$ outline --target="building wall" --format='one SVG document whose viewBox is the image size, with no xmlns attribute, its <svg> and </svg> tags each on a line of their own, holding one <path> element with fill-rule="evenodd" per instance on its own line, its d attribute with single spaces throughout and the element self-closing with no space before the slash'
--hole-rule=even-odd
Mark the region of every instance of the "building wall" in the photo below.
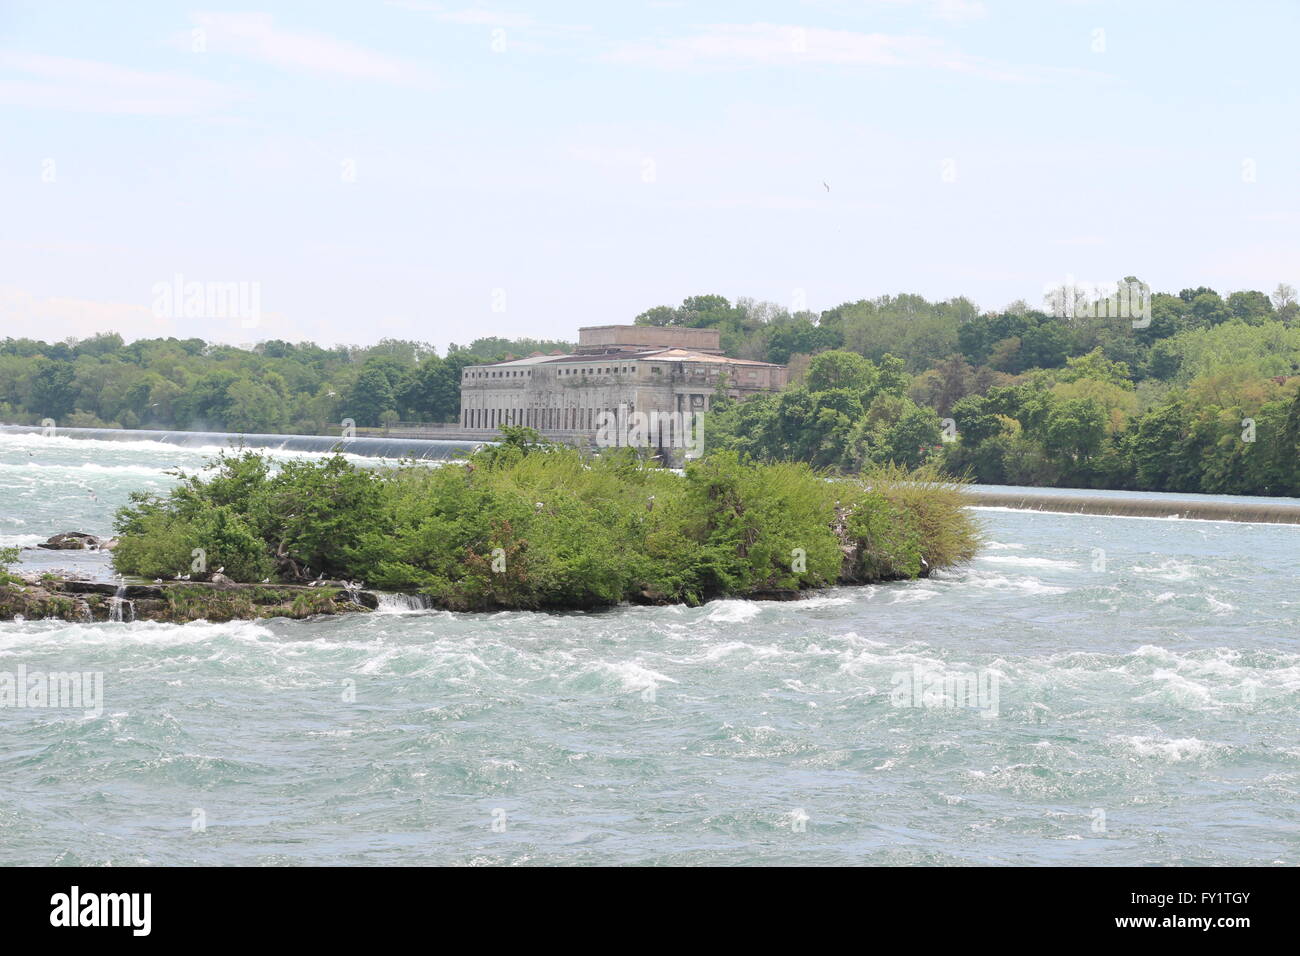
<svg viewBox="0 0 1300 956">
<path fill-rule="evenodd" d="M 724 372 L 728 378 L 727 394 L 739 399 L 784 388 L 789 374 L 783 366 L 751 366 L 704 362 L 592 357 L 590 362 L 562 362 L 510 368 L 484 366 L 467 368 L 462 379 L 461 426 L 494 430 L 504 424 L 526 425 L 541 429 L 594 429 L 600 412 L 626 406 L 629 411 L 687 412 L 707 410 Z"/>
</svg>

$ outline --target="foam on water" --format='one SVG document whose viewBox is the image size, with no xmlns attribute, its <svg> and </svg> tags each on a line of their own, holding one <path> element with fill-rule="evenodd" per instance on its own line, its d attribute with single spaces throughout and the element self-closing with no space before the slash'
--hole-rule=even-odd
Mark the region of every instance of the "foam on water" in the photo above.
<svg viewBox="0 0 1300 956">
<path fill-rule="evenodd" d="M 1031 557 L 986 555 L 976 559 L 980 562 L 1007 565 L 1017 567 L 1048 568 L 1058 568 L 1071 569 L 1076 567 L 1075 563 L 1044 557 Z"/>
<path fill-rule="evenodd" d="M 758 616 L 762 609 L 758 602 L 743 600 L 721 600 L 712 602 L 706 606 L 708 610 L 708 620 L 716 622 L 731 623 L 738 623 L 748 621 Z"/>
</svg>

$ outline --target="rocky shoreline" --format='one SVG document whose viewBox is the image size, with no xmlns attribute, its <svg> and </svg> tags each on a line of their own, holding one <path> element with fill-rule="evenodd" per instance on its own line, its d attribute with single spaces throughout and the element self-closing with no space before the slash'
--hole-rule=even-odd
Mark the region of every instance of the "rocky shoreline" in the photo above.
<svg viewBox="0 0 1300 956">
<path fill-rule="evenodd" d="M 151 621 L 166 623 L 187 623 L 200 620 L 219 622 L 272 618 L 302 619 L 319 615 L 374 612 L 386 596 L 417 610 L 438 606 L 419 595 L 386 595 L 382 592 L 350 589 L 342 582 L 321 582 L 318 586 L 182 581 L 149 584 L 96 582 L 48 575 L 10 575 L 8 581 L 0 584 L 0 621 L 60 620 L 81 623 Z M 744 596 L 754 600 L 793 601 L 812 595 L 812 590 L 768 589 Z M 644 595 L 646 604 L 667 603 L 650 595 Z"/>
<path fill-rule="evenodd" d="M 54 619 L 72 622 L 149 621 L 184 623 L 200 620 L 222 622 L 231 620 L 280 617 L 299 619 L 319 615 L 372 611 L 379 607 L 379 598 L 374 592 L 347 589 L 339 582 L 325 582 L 315 587 L 296 585 L 261 585 L 205 582 L 168 582 L 153 584 L 109 583 L 63 578 L 51 575 L 30 576 L 10 575 L 8 581 L 0 585 L 0 620 L 29 620 Z"/>
</svg>

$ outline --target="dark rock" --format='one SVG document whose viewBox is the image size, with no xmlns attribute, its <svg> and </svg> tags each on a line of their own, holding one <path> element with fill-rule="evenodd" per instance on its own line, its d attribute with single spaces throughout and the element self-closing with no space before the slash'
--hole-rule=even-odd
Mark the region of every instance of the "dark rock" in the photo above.
<svg viewBox="0 0 1300 956">
<path fill-rule="evenodd" d="M 160 599 L 164 596 L 162 587 L 155 585 L 131 584 L 120 585 L 108 582 L 100 582 L 64 579 L 57 582 L 57 588 L 64 592 L 75 594 L 99 594 L 111 597 L 119 596 L 130 600 L 145 599 Z"/>
<path fill-rule="evenodd" d="M 109 583 L 80 580 L 65 580 L 61 582 L 61 589 L 71 593 L 86 594 L 105 594 L 111 596 L 116 594 L 117 585 Z"/>
<path fill-rule="evenodd" d="M 45 575 L 0 585 L 0 620 L 56 618 L 71 621 L 106 621 L 124 601 L 130 606 L 130 620 L 181 623 L 201 619 L 216 621 L 269 617 L 304 618 L 324 614 L 363 613 L 379 608 L 379 596 L 369 591 L 295 585 L 238 583 L 221 574 L 213 574 L 211 582 L 177 581 L 158 584 L 133 584 L 76 580 Z"/>
<path fill-rule="evenodd" d="M 782 601 L 793 601 L 802 599 L 805 595 L 801 590 L 789 588 L 773 588 L 756 590 L 746 596 L 750 599 L 755 600 Z"/>
<path fill-rule="evenodd" d="M 38 544 L 38 548 L 50 550 L 101 550 L 106 539 L 102 539 L 95 535 L 81 532 L 64 532 L 52 536 L 45 542 Z"/>
</svg>

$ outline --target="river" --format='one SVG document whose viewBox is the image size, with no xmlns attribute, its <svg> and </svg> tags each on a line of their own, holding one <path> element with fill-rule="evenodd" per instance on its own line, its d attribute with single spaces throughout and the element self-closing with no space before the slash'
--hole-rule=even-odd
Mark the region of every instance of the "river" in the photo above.
<svg viewBox="0 0 1300 956">
<path fill-rule="evenodd" d="M 387 607 L 379 613 L 312 620 L 189 624 L 0 622 L 0 674 L 72 672 L 103 675 L 103 703 L 95 710 L 25 706 L 0 709 L 0 864 L 163 864 L 1296 864 L 1300 855 L 1300 526 L 977 509 L 988 543 L 971 565 L 918 582 L 839 589 L 794 604 L 720 600 L 701 607 L 631 607 L 593 614 L 458 614 Z M 6 434 L 0 435 L 0 544 L 31 545 L 61 530 L 110 533 L 113 512 L 132 491 L 167 489 L 173 467 L 200 468 L 209 449 Z M 102 556 L 24 552 L 25 567 L 70 567 L 105 575 Z M 936 675 L 979 689 L 965 700 L 911 693 Z"/>
</svg>

